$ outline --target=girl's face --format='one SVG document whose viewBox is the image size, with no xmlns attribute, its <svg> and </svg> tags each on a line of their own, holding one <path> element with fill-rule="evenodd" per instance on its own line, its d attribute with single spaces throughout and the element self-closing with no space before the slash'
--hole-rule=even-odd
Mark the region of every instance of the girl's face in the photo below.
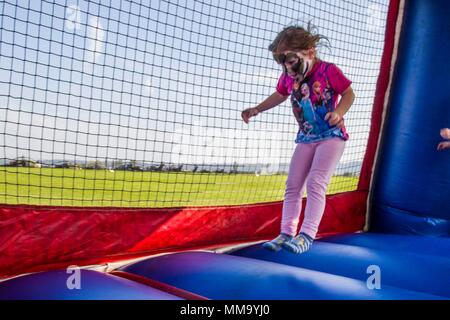
<svg viewBox="0 0 450 320">
<path fill-rule="evenodd" d="M 303 60 L 294 52 L 286 51 L 276 56 L 279 62 L 279 63 L 283 64 L 283 68 L 286 73 L 290 76 L 294 78 L 299 74 L 303 73 L 303 65 L 304 67 Z"/>
<path fill-rule="evenodd" d="M 315 57 L 315 50 L 316 49 L 312 48 L 307 50 L 297 51 L 296 52 L 287 50 L 282 52 L 285 57 L 284 64 L 286 68 L 287 72 L 290 76 L 294 77 L 300 73 L 305 76 L 312 68 Z M 299 62 L 301 59 L 300 68 L 299 67 Z"/>
</svg>

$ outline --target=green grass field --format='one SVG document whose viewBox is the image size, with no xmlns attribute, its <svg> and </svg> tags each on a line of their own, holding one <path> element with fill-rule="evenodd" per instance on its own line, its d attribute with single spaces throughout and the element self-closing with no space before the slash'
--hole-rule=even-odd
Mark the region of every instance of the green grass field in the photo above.
<svg viewBox="0 0 450 320">
<path fill-rule="evenodd" d="M 129 207 L 167 207 L 221 205 L 231 205 L 278 201 L 283 199 L 286 175 L 257 176 L 253 174 L 224 174 L 180 172 L 140 172 L 97 170 L 58 169 L 46 168 L 0 167 L 0 203 L 7 204 L 20 204 L 70 206 L 106 206 Z M 350 177 L 334 176 L 327 190 L 329 194 L 355 190 L 358 181 L 358 177 Z"/>
</svg>

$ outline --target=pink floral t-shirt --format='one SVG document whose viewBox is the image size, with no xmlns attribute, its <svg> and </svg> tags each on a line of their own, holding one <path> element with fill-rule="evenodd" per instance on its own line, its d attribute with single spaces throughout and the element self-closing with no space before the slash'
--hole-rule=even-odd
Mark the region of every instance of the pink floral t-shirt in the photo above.
<svg viewBox="0 0 450 320">
<path fill-rule="evenodd" d="M 335 126 L 331 127 L 324 119 L 326 114 L 335 110 L 338 102 L 339 97 L 352 83 L 335 64 L 319 60 L 303 81 L 299 82 L 284 72 L 279 78 L 276 89 L 279 93 L 285 96 L 290 95 L 293 109 L 294 115 L 299 125 L 299 128 L 295 142 L 298 143 L 307 143 L 316 142 L 334 137 L 339 137 L 347 141 L 349 137 L 345 128 L 340 129 Z"/>
</svg>

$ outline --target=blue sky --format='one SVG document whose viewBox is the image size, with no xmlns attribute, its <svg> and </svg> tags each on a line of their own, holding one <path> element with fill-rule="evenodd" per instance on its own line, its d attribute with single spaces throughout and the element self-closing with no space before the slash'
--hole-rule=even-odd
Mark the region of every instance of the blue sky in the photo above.
<svg viewBox="0 0 450 320">
<path fill-rule="evenodd" d="M 273 92 L 281 71 L 266 48 L 279 30 L 289 23 L 302 23 L 311 20 L 331 42 L 331 48 L 322 48 L 319 52 L 322 59 L 336 63 L 352 81 L 358 99 L 345 119 L 351 137 L 342 161 L 356 161 L 362 159 L 370 121 L 370 113 L 383 45 L 385 21 L 388 1 L 218 1 L 60 1 L 7 1 L 0 4 L 1 23 L 0 100 L 0 158 L 13 158 L 23 156 L 38 159 L 90 160 L 97 158 L 193 163 L 284 163 L 289 161 L 293 149 L 297 125 L 287 102 L 251 120 L 249 126 L 242 122 L 239 112 L 257 104 Z"/>
</svg>

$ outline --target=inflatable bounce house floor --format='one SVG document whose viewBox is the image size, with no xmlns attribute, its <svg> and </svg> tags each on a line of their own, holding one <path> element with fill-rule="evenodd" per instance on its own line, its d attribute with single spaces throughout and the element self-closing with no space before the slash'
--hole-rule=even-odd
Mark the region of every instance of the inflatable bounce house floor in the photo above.
<svg viewBox="0 0 450 320">
<path fill-rule="evenodd" d="M 267 251 L 258 244 L 223 253 L 192 251 L 169 254 L 146 259 L 122 267 L 110 274 L 91 270 L 81 270 L 82 284 L 81 290 L 67 290 L 66 283 L 68 274 L 64 271 L 51 271 L 22 276 L 0 283 L 0 294 L 1 299 L 195 299 L 338 299 L 450 299 L 450 239 L 367 233 L 330 237 L 316 241 L 309 252 L 299 255 L 282 250 L 276 253 Z M 375 288 L 370 278 L 374 271 L 379 272 L 381 285 Z"/>
</svg>

